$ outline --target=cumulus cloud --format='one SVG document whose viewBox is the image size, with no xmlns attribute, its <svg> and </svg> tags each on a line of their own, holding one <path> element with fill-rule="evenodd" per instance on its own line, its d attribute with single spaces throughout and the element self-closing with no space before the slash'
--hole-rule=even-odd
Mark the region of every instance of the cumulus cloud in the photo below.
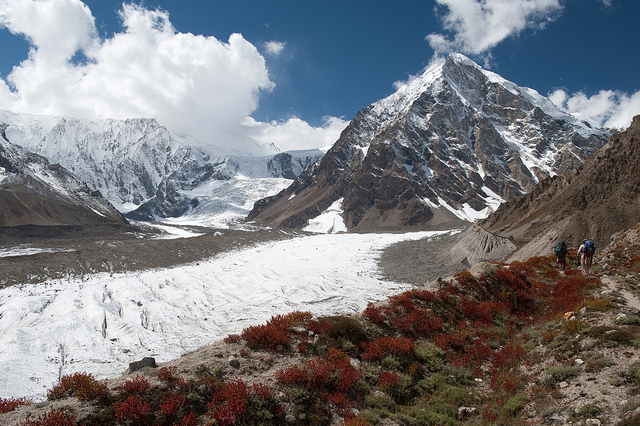
<svg viewBox="0 0 640 426">
<path fill-rule="evenodd" d="M 149 10 L 134 4 L 123 4 L 120 15 L 124 30 L 103 41 L 98 37 L 94 19 L 88 7 L 79 0 L 0 0 L 0 25 L 15 34 L 24 36 L 31 44 L 28 58 L 15 67 L 5 81 L 0 80 L 0 108 L 21 112 L 99 118 L 154 117 L 178 134 L 195 131 L 219 130 L 239 124 L 257 108 L 261 92 L 273 90 L 274 85 L 268 75 L 265 60 L 255 47 L 239 34 L 232 34 L 226 43 L 210 37 L 176 32 L 169 19 L 169 14 L 161 9 Z"/>
<path fill-rule="evenodd" d="M 279 56 L 284 50 L 286 43 L 284 42 L 274 41 L 271 41 L 264 43 L 264 46 L 267 54 L 274 56 Z"/>
<path fill-rule="evenodd" d="M 437 55 L 455 51 L 473 55 L 485 54 L 506 38 L 517 34 L 527 28 L 541 28 L 561 10 L 560 0 L 435 0 L 442 9 L 446 9 L 445 13 L 440 16 L 444 29 L 452 34 L 453 39 L 441 34 L 430 34 L 426 38 Z"/>
<path fill-rule="evenodd" d="M 633 116 L 638 114 L 640 110 L 640 91 L 631 95 L 618 91 L 606 90 L 602 90 L 590 97 L 581 92 L 570 95 L 564 89 L 558 89 L 549 95 L 549 99 L 559 107 L 571 113 L 578 114 L 589 118 L 606 127 L 623 129 L 627 127 L 631 124 Z"/>
<path fill-rule="evenodd" d="M 296 117 L 293 117 L 283 121 L 259 122 L 249 117 L 244 123 L 243 133 L 258 140 L 274 144 L 284 151 L 299 149 L 326 148 L 334 144 L 342 131 L 347 126 L 348 122 L 336 117 L 325 117 L 321 127 L 313 127 L 306 122 Z"/>
</svg>

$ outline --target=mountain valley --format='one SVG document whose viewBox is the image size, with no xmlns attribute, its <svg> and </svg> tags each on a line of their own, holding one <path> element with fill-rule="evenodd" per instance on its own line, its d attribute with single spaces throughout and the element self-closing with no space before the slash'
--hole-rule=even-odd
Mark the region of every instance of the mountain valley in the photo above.
<svg viewBox="0 0 640 426">
<path fill-rule="evenodd" d="M 229 135 L 178 138 L 153 119 L 81 120 L 0 112 L 0 354 L 0 372 L 7 380 L 0 393 L 0 424 L 20 424 L 49 414 L 93 424 L 293 424 L 410 426 L 420 424 L 632 424 L 640 420 L 640 247 L 638 243 L 640 210 L 640 115 L 623 131 L 611 131 L 557 109 L 547 98 L 486 71 L 464 56 L 453 54 L 410 81 L 394 94 L 361 110 L 329 150 L 279 152 L 275 146 Z M 576 248 L 587 237 L 597 245 L 593 275 L 583 277 L 576 266 Z M 568 271 L 558 272 L 551 250 L 559 238 L 570 245 Z M 160 363 L 134 371 L 130 363 L 150 356 Z"/>
</svg>

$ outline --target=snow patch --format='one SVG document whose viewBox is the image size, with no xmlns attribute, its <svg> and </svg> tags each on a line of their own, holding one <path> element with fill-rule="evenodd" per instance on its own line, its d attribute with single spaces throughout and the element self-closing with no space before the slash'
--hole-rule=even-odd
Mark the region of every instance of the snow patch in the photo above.
<svg viewBox="0 0 640 426">
<path fill-rule="evenodd" d="M 7 257 L 24 256 L 28 256 L 37 254 L 42 253 L 70 252 L 75 251 L 74 249 L 62 249 L 46 248 L 42 248 L 23 246 L 11 247 L 13 248 L 0 249 L 0 258 Z"/>
<path fill-rule="evenodd" d="M 342 217 L 343 212 L 341 206 L 344 199 L 342 198 L 337 200 L 328 208 L 317 217 L 313 219 L 309 220 L 309 225 L 303 229 L 304 231 L 321 233 L 332 234 L 346 232 L 347 228 Z"/>
</svg>

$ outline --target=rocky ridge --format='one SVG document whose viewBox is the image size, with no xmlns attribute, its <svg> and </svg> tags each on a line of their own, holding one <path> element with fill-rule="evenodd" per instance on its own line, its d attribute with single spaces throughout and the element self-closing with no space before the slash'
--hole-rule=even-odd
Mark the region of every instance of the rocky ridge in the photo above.
<svg viewBox="0 0 640 426">
<path fill-rule="evenodd" d="M 608 246 L 612 235 L 635 225 L 640 217 L 640 176 L 637 171 L 637 165 L 640 161 L 640 116 L 636 116 L 628 129 L 611 137 L 608 143 L 580 167 L 564 175 L 554 176 L 543 181 L 529 193 L 500 206 L 496 212 L 476 225 L 498 238 L 512 240 L 518 249 L 510 258 L 522 260 L 537 255 L 548 254 L 558 239 L 565 240 L 570 246 L 578 247 L 584 239 L 592 239 L 598 247 Z"/>
</svg>

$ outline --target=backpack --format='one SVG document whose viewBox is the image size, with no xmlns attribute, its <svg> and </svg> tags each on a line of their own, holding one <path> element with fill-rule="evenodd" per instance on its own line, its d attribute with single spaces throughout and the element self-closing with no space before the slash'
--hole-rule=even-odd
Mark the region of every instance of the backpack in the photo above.
<svg viewBox="0 0 640 426">
<path fill-rule="evenodd" d="M 595 253 L 595 246 L 593 242 L 591 241 L 586 241 L 584 244 L 583 253 L 587 256 L 593 256 Z"/>
<path fill-rule="evenodd" d="M 567 246 L 565 242 L 563 241 L 558 241 L 554 249 L 554 254 L 557 256 L 562 256 L 566 255 L 567 251 Z"/>
</svg>

